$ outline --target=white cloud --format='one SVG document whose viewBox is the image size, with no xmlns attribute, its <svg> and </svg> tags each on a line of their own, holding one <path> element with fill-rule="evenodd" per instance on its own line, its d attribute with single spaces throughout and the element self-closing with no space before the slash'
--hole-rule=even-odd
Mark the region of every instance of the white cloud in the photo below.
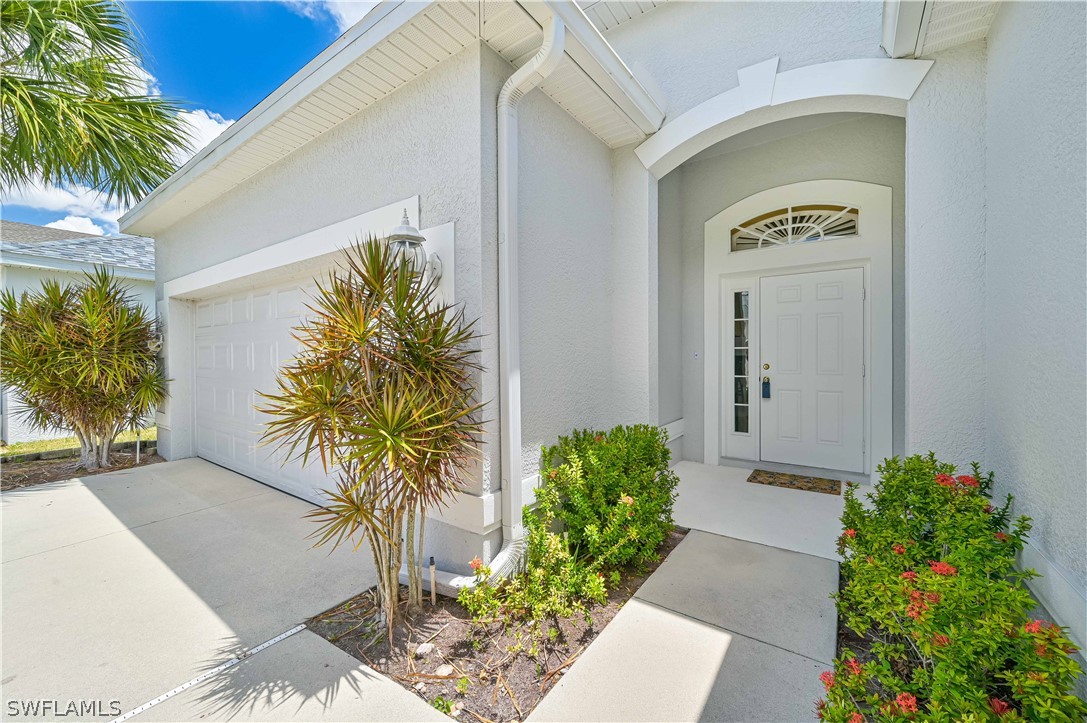
<svg viewBox="0 0 1087 723">
<path fill-rule="evenodd" d="M 105 235 L 105 231 L 103 227 L 96 224 L 89 218 L 84 216 L 74 216 L 70 215 L 60 220 L 45 224 L 47 228 L 63 229 L 83 233 L 98 235 Z"/>
<path fill-rule="evenodd" d="M 377 3 L 377 0 L 282 0 L 286 5 L 301 16 L 313 19 L 331 18 L 341 33 L 360 21 Z"/>
<path fill-rule="evenodd" d="M 183 111 L 181 115 L 190 128 L 189 135 L 192 145 L 192 152 L 177 154 L 176 159 L 179 166 L 184 163 L 210 143 L 232 124 L 235 120 L 225 119 L 220 114 L 204 109 L 198 109 L 193 111 Z"/>
</svg>

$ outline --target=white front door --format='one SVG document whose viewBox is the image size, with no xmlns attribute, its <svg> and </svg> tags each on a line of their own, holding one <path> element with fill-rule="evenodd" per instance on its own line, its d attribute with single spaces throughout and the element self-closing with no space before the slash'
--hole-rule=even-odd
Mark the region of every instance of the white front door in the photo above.
<svg viewBox="0 0 1087 723">
<path fill-rule="evenodd" d="M 859 268 L 764 277 L 760 280 L 760 355 L 756 391 L 760 406 L 761 460 L 856 472 L 864 470 L 864 272 Z M 764 391 L 769 381 L 769 397 Z"/>
</svg>

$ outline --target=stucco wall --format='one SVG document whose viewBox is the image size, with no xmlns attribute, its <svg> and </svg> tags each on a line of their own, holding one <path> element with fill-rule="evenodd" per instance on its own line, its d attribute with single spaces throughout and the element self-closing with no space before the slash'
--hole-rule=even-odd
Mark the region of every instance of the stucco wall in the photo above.
<svg viewBox="0 0 1087 723">
<path fill-rule="evenodd" d="M 612 183 L 611 150 L 542 93 L 534 90 L 522 102 L 520 112 L 519 195 L 522 425 L 523 476 L 527 478 L 538 472 L 540 447 L 575 428 L 606 425 L 612 422 L 612 296 L 611 205 Z"/>
<path fill-rule="evenodd" d="M 20 404 L 13 395 L 0 387 L 0 392 L 3 396 L 0 413 L 0 438 L 7 443 L 24 442 L 70 436 L 71 432 L 64 430 L 51 430 L 43 431 L 35 429 L 25 422 L 17 412 Z M 0 285 L 6 290 L 10 290 L 18 296 L 25 291 L 35 291 L 40 290 L 42 282 L 49 279 L 55 280 L 63 284 L 77 283 L 83 280 L 83 275 L 76 272 L 57 271 L 15 266 L 0 266 Z M 139 303 L 154 312 L 155 287 L 153 282 L 140 280 L 121 280 L 130 287 L 130 294 Z"/>
<path fill-rule="evenodd" d="M 687 0 L 671 0 L 635 20 L 620 25 L 606 34 L 607 40 L 644 83 L 656 93 L 670 119 L 707 99 L 737 86 L 736 70 L 779 55 L 779 72 L 816 63 L 849 58 L 884 57 L 880 48 L 881 2 L 694 2 Z"/>
<path fill-rule="evenodd" d="M 660 355 L 661 409 L 675 409 L 676 378 L 680 379 L 683 416 L 686 421 L 683 448 L 684 459 L 701 461 L 703 453 L 704 392 L 702 359 L 704 339 L 703 305 L 704 225 L 707 220 L 734 203 L 757 192 L 795 182 L 820 179 L 845 179 L 891 186 L 893 195 L 892 231 L 894 355 L 894 436 L 896 449 L 901 448 L 905 383 L 903 363 L 904 331 L 903 264 L 904 248 L 904 128 L 901 118 L 870 115 L 725 154 L 688 162 L 664 178 L 660 185 L 660 233 L 661 259 L 669 258 L 669 271 L 661 264 L 661 329 L 679 323 L 682 340 L 678 354 Z M 682 248 L 682 281 L 675 280 L 675 248 Z M 663 301 L 674 296 L 678 287 L 681 291 L 681 314 L 677 316 L 674 304 Z"/>
<path fill-rule="evenodd" d="M 431 227 L 450 222 L 455 223 L 457 302 L 465 304 L 467 317 L 480 319 L 480 332 L 492 336 L 496 327 L 491 282 L 494 275 L 493 160 L 483 173 L 482 139 L 493 136 L 493 102 L 481 94 L 481 47 L 475 44 L 347 120 L 157 236 L 158 286 L 169 280 L 411 196 L 420 196 L 420 227 Z M 441 569 L 467 572 L 466 561 L 479 554 L 486 559 L 496 553 L 502 537 L 498 528 L 481 537 L 432 520 L 427 527 L 427 554 L 434 554 Z M 468 483 L 467 492 L 477 495 L 500 484 L 488 471 L 497 468 L 497 444 L 486 444 L 484 472 Z M 491 377 L 480 375 L 480 398 L 490 403 L 485 413 L 491 419 L 497 418 L 497 390 Z M 494 347 L 483 341 L 482 362 L 493 369 Z M 164 449 L 169 450 L 170 432 L 161 429 Z"/>
<path fill-rule="evenodd" d="M 984 411 L 987 465 L 997 472 L 997 491 L 1015 493 L 1015 511 L 1033 517 L 1031 551 L 1049 559 L 1048 577 L 1061 576 L 1072 594 L 1066 601 L 1056 600 L 1058 580 L 1037 580 L 1035 586 L 1052 613 L 1067 605 L 1063 623 L 1071 626 L 1083 645 L 1087 623 L 1087 421 L 1087 315 L 1087 257 L 1083 221 L 1087 216 L 1085 98 L 1085 6 L 1081 3 L 1012 3 L 1004 3 L 990 32 L 987 71 L 987 210 L 984 266 L 986 295 L 984 325 L 987 353 Z M 1041 561 L 1024 554 L 1024 563 L 1037 567 Z"/>
<path fill-rule="evenodd" d="M 935 63 L 908 104 L 906 127 L 907 180 L 907 230 L 906 267 L 908 399 L 906 445 L 909 453 L 932 451 L 946 461 L 961 464 L 986 459 L 984 404 L 986 383 L 984 323 L 985 135 L 985 44 L 981 41 L 934 55 Z"/>
</svg>

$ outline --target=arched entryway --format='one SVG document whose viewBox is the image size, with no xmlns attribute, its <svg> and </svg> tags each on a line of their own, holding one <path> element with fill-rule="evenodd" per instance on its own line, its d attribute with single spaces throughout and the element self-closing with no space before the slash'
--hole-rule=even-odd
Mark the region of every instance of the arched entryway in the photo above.
<svg viewBox="0 0 1087 723">
<path fill-rule="evenodd" d="M 717 464 L 721 458 L 752 462 L 769 462 L 871 474 L 875 461 L 892 454 L 892 189 L 871 183 L 827 179 L 785 185 L 754 194 L 726 208 L 705 223 L 704 277 L 704 463 Z"/>
</svg>

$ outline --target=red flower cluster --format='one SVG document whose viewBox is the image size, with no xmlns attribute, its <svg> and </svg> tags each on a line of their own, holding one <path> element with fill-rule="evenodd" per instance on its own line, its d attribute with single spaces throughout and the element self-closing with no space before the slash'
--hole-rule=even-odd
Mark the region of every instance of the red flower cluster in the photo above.
<svg viewBox="0 0 1087 723">
<path fill-rule="evenodd" d="M 940 594 L 936 592 L 929 592 L 925 594 L 925 599 L 930 603 L 934 604 L 938 603 L 942 599 Z"/>
<path fill-rule="evenodd" d="M 900 574 L 900 578 L 910 581 L 915 581 L 918 576 L 916 572 L 911 570 L 909 570 Z"/>
<path fill-rule="evenodd" d="M 601 443 L 605 441 L 605 436 L 603 435 L 597 435 L 594 437 L 594 441 L 598 443 Z"/>
<path fill-rule="evenodd" d="M 477 556 L 470 561 L 469 564 L 470 567 L 473 572 L 478 572 L 482 568 L 483 564 L 482 560 Z"/>
<path fill-rule="evenodd" d="M 1024 631 L 1028 633 L 1037 633 L 1041 632 L 1042 627 L 1043 623 L 1039 620 L 1034 620 L 1024 625 Z"/>
<path fill-rule="evenodd" d="M 969 475 L 963 475 L 956 477 L 956 481 L 962 486 L 972 488 L 979 488 L 979 481 L 973 476 Z"/>
<path fill-rule="evenodd" d="M 864 719 L 862 715 L 858 712 L 853 712 L 847 722 L 849 723 L 864 723 Z"/>
<path fill-rule="evenodd" d="M 1007 541 L 1010 538 L 1007 534 L 1001 531 L 994 534 L 996 540 L 1002 543 Z"/>
<path fill-rule="evenodd" d="M 907 605 L 906 615 L 912 619 L 919 619 L 924 611 L 928 609 L 928 605 L 924 601 L 922 592 L 915 590 L 910 593 L 910 598 L 911 602 Z"/>
<path fill-rule="evenodd" d="M 901 692 L 896 698 L 896 702 L 903 713 L 908 713 L 917 712 L 917 701 L 915 696 L 906 692 Z"/>
<path fill-rule="evenodd" d="M 851 539 L 855 538 L 857 533 L 855 529 L 850 528 L 845 530 L 843 534 Z"/>
<path fill-rule="evenodd" d="M 905 553 L 906 549 L 904 545 L 896 543 L 892 548 L 894 553 L 900 555 Z"/>
<path fill-rule="evenodd" d="M 1006 702 L 1001 699 L 993 697 L 989 702 L 991 710 L 998 716 L 1003 716 L 1011 711 L 1011 706 Z"/>
<path fill-rule="evenodd" d="M 950 475 L 944 474 L 940 474 L 936 476 L 935 480 L 939 485 L 950 488 L 954 488 L 956 485 L 955 479 Z"/>
<path fill-rule="evenodd" d="M 853 675 L 859 675 L 863 672 L 861 664 L 854 658 L 850 658 L 846 663 L 847 667 Z"/>
<path fill-rule="evenodd" d="M 827 691 L 828 691 L 832 688 L 835 682 L 835 677 L 833 671 L 825 671 L 820 675 L 820 679 L 824 686 Z"/>
<path fill-rule="evenodd" d="M 945 647 L 950 644 L 950 640 L 948 636 L 941 634 L 935 634 L 932 640 L 933 644 L 938 647 Z"/>
<path fill-rule="evenodd" d="M 953 576 L 957 575 L 957 568 L 943 561 L 930 561 L 929 563 L 930 569 L 938 575 L 947 576 Z"/>
</svg>

